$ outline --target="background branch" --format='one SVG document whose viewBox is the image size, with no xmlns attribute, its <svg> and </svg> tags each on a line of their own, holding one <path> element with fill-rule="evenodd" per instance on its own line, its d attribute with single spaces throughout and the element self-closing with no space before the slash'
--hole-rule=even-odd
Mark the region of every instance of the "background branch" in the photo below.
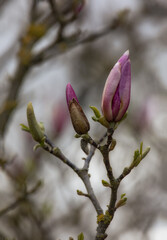
<svg viewBox="0 0 167 240">
<path fill-rule="evenodd" d="M 0 217 L 1 217 L 6 214 L 10 211 L 14 209 L 19 206 L 22 202 L 26 201 L 27 197 L 28 197 L 36 192 L 39 188 L 40 186 L 41 188 L 41 181 L 38 181 L 36 185 L 33 188 L 26 192 L 20 197 L 11 204 L 3 209 L 0 210 Z"/>
</svg>

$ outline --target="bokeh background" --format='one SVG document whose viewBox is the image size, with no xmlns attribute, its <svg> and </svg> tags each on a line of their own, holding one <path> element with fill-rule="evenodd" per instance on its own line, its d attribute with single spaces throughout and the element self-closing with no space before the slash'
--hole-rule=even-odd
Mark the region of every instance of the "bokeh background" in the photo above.
<svg viewBox="0 0 167 240">
<path fill-rule="evenodd" d="M 65 97 L 65 89 L 67 82 L 71 83 L 90 122 L 91 128 L 90 134 L 96 141 L 104 134 L 105 129 L 91 120 L 92 112 L 88 105 L 93 105 L 100 109 L 102 91 L 107 77 L 113 65 L 124 52 L 129 48 L 132 67 L 132 86 L 131 101 L 128 112 L 128 117 L 114 133 L 114 137 L 117 141 L 117 146 L 111 154 L 111 161 L 115 176 L 119 175 L 125 166 L 129 165 L 133 157 L 134 150 L 139 147 L 142 140 L 145 147 L 150 146 L 152 150 L 147 157 L 132 173 L 125 178 L 120 187 L 119 194 L 126 193 L 128 199 L 127 204 L 116 212 L 114 219 L 108 230 L 108 239 L 121 240 L 139 239 L 148 240 L 167 239 L 167 140 L 167 11 L 167 0 L 87 0 L 81 9 L 78 8 L 84 1 L 64 0 L 51 1 L 47 0 L 0 0 L 0 166 L 0 239 L 9 239 L 25 240 L 34 239 L 49 240 L 68 239 L 71 235 L 75 240 L 80 232 L 84 233 L 86 239 L 94 239 L 96 228 L 96 214 L 89 200 L 76 194 L 77 189 L 85 191 L 83 184 L 69 168 L 57 159 L 40 149 L 33 151 L 34 142 L 28 133 L 21 131 L 20 123 L 26 124 L 26 105 L 30 100 L 33 104 L 37 119 L 43 122 L 48 136 L 56 146 L 59 146 L 66 156 L 78 166 L 82 166 L 85 155 L 80 148 L 80 141 L 74 137 L 75 133 L 70 122 Z M 107 180 L 101 157 L 97 151 L 91 163 L 90 168 L 92 184 L 104 210 L 109 200 L 109 190 L 103 187 L 101 183 L 102 178 Z M 30 193 L 25 196 L 26 191 Z"/>
</svg>

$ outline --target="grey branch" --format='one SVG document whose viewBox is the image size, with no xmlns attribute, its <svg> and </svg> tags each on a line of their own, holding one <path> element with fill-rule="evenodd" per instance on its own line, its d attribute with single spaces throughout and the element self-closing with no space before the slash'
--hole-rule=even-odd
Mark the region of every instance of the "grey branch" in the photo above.
<svg viewBox="0 0 167 240">
<path fill-rule="evenodd" d="M 80 169 L 66 157 L 65 156 L 61 151 L 59 148 L 55 148 L 49 139 L 46 136 L 45 144 L 42 146 L 44 150 L 48 151 L 49 152 L 53 155 L 60 159 L 61 161 L 67 165 L 80 177 L 84 184 L 86 188 L 89 198 L 91 201 L 98 215 L 103 214 L 103 211 L 96 197 L 92 187 L 91 185 L 90 178 L 88 171 L 88 169 L 83 169 L 85 168 Z M 92 149 L 92 153 L 91 153 L 88 160 L 93 156 L 92 154 L 94 154 L 94 149 Z M 88 165 L 87 168 L 89 165 L 88 163 Z"/>
<path fill-rule="evenodd" d="M 11 204 L 3 209 L 1 210 L 0 211 L 0 217 L 1 217 L 10 211 L 14 209 L 20 205 L 20 203 L 24 202 L 26 199 L 28 197 L 33 194 L 38 190 L 41 185 L 41 181 L 38 181 L 36 185 L 30 190 L 26 192 L 20 197 Z"/>
</svg>

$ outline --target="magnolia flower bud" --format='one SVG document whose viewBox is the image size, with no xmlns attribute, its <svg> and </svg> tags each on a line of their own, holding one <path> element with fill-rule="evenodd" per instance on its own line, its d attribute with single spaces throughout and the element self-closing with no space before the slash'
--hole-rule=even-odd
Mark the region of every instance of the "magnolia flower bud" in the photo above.
<svg viewBox="0 0 167 240">
<path fill-rule="evenodd" d="M 68 83 L 66 87 L 66 95 L 67 103 L 69 110 L 71 118 L 72 123 L 75 130 L 78 134 L 86 134 L 89 130 L 90 128 L 89 123 L 79 103 L 75 93 L 70 83 Z"/>
<path fill-rule="evenodd" d="M 113 121 L 115 122 L 120 121 L 126 112 L 129 105 L 130 100 L 131 82 L 131 65 L 129 57 L 129 51 L 126 51 L 114 66 L 111 71 L 106 81 L 102 97 L 102 101 L 101 105 L 103 114 L 107 121 L 111 122 Z"/>
<path fill-rule="evenodd" d="M 39 142 L 39 143 L 43 140 L 44 136 L 44 128 L 43 130 L 41 125 L 40 127 L 40 125 L 37 121 L 35 116 L 33 107 L 31 102 L 29 102 L 27 106 L 27 119 L 29 127 L 30 132 L 35 141 Z"/>
</svg>

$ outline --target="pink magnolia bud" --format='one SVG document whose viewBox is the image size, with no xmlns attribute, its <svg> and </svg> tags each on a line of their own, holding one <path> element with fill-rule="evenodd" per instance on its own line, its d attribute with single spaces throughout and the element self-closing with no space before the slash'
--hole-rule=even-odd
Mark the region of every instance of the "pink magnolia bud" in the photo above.
<svg viewBox="0 0 167 240">
<path fill-rule="evenodd" d="M 69 110 L 71 118 L 72 123 L 75 130 L 78 134 L 86 134 L 89 130 L 90 128 L 89 123 L 79 103 L 75 93 L 70 83 L 68 83 L 66 87 L 66 95 L 67 103 Z"/>
<path fill-rule="evenodd" d="M 114 66 L 110 72 L 110 73 L 106 81 L 102 97 L 102 101 L 101 105 L 103 114 L 107 121 L 111 122 L 112 121 L 116 122 L 121 120 L 124 115 L 126 112 L 129 105 L 130 100 L 131 82 L 131 65 L 129 57 L 129 51 L 126 51 Z"/>
<path fill-rule="evenodd" d="M 79 102 L 75 93 L 70 83 L 68 83 L 66 87 L 66 98 L 68 107 L 69 109 L 69 106 L 72 100 L 75 99 L 78 104 Z"/>
</svg>

